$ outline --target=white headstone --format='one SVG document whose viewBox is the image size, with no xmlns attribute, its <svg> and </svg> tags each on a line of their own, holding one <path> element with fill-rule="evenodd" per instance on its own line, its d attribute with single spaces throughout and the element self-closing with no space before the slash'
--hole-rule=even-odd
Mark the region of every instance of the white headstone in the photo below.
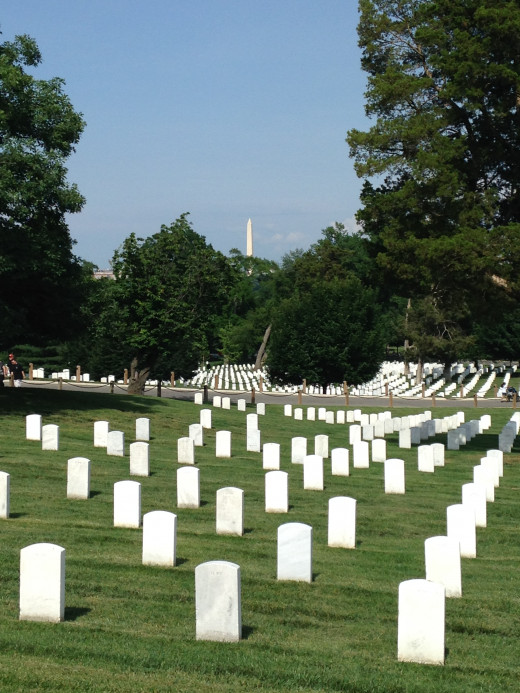
<svg viewBox="0 0 520 693">
<path fill-rule="evenodd" d="M 211 561 L 198 565 L 195 569 L 196 639 L 223 642 L 238 642 L 241 638 L 242 631 L 241 618 L 241 590 L 240 567 L 236 564 L 224 561 Z"/>
<path fill-rule="evenodd" d="M 322 457 L 323 458 L 329 458 L 329 439 L 327 435 L 320 434 L 315 436 L 314 454 Z"/>
<path fill-rule="evenodd" d="M 20 552 L 20 607 L 19 616 L 20 620 L 43 621 L 56 623 L 64 620 L 65 604 L 65 549 L 58 545 L 47 543 L 38 543 L 23 548 Z"/>
<path fill-rule="evenodd" d="M 221 408 L 222 402 L 222 397 L 219 395 L 214 395 L 212 402 L 213 407 L 217 408 Z"/>
<path fill-rule="evenodd" d="M 266 473 L 265 478 L 265 511 L 273 513 L 288 513 L 288 473 L 283 471 L 271 471 Z"/>
<path fill-rule="evenodd" d="M 124 456 L 125 443 L 125 435 L 123 431 L 109 431 L 107 438 L 107 454 L 113 456 Z"/>
<path fill-rule="evenodd" d="M 109 422 L 107 421 L 95 421 L 94 424 L 94 447 L 99 447 L 106 448 L 108 444 Z"/>
<path fill-rule="evenodd" d="M 200 423 L 204 429 L 212 429 L 212 409 L 202 409 L 200 412 Z"/>
<path fill-rule="evenodd" d="M 485 528 L 487 525 L 487 513 L 486 488 L 483 484 L 475 483 L 469 483 L 462 485 L 462 504 L 471 508 L 475 514 L 475 521 L 476 527 L 480 527 Z"/>
<path fill-rule="evenodd" d="M 440 443 L 432 443 L 431 446 L 433 454 L 434 466 L 444 466 L 445 460 L 445 448 L 444 444 Z"/>
<path fill-rule="evenodd" d="M 500 483 L 499 464 L 497 458 L 491 457 L 485 457 L 481 459 L 481 466 L 485 467 L 488 470 L 493 481 L 494 488 L 498 488 Z"/>
<path fill-rule="evenodd" d="M 433 451 L 430 445 L 419 445 L 417 449 L 418 457 L 418 471 L 423 472 L 428 472 L 433 473 L 435 470 L 434 466 L 434 462 Z"/>
<path fill-rule="evenodd" d="M 192 439 L 195 447 L 203 447 L 204 443 L 204 439 L 203 434 L 204 429 L 201 423 L 194 423 L 189 425 L 189 430 L 188 437 Z"/>
<path fill-rule="evenodd" d="M 285 405 L 284 406 L 284 415 L 287 417 L 292 417 L 292 406 L 291 404 L 287 404 Z"/>
<path fill-rule="evenodd" d="M 194 403 L 197 405 L 202 405 L 203 403 L 203 393 L 201 392 L 196 392 L 194 396 Z"/>
<path fill-rule="evenodd" d="M 6 472 L 0 471 L 0 519 L 8 519 L 10 512 L 10 475 Z"/>
<path fill-rule="evenodd" d="M 246 410 L 246 406 L 247 404 L 246 399 L 240 398 L 237 401 L 237 410 L 243 412 L 247 411 Z"/>
<path fill-rule="evenodd" d="M 230 410 L 231 408 L 231 401 L 230 397 L 222 397 L 221 401 L 221 405 L 222 409 L 226 410 Z"/>
<path fill-rule="evenodd" d="M 150 441 L 150 419 L 145 417 L 141 417 L 136 419 L 136 441 Z"/>
<path fill-rule="evenodd" d="M 233 487 L 226 487 L 218 490 L 216 496 L 216 534 L 243 535 L 244 527 L 244 490 Z"/>
<path fill-rule="evenodd" d="M 381 438 L 376 438 L 371 441 L 371 445 L 372 459 L 373 462 L 384 462 L 386 459 L 386 441 Z"/>
<path fill-rule="evenodd" d="M 264 403 L 257 403 L 256 408 L 256 413 L 259 415 L 264 416 L 266 412 L 266 404 Z"/>
<path fill-rule="evenodd" d="M 461 570 L 461 563 L 459 542 L 455 539 L 444 536 L 436 536 L 425 539 L 425 558 L 426 580 L 442 584 L 444 586 L 446 597 L 451 598 L 462 597 Z"/>
<path fill-rule="evenodd" d="M 182 437 L 177 440 L 177 462 L 180 464 L 195 464 L 194 440 L 189 437 Z"/>
<path fill-rule="evenodd" d="M 360 441 L 353 444 L 352 449 L 353 468 L 369 468 L 369 443 L 366 441 Z"/>
<path fill-rule="evenodd" d="M 137 441 L 129 445 L 130 457 L 130 476 L 142 476 L 147 477 L 150 475 L 149 454 L 149 443 L 142 441 Z"/>
<path fill-rule="evenodd" d="M 336 413 L 336 423 L 339 424 L 345 424 L 346 420 L 346 414 L 345 410 L 337 410 Z"/>
<path fill-rule="evenodd" d="M 175 566 L 176 560 L 176 539 L 177 517 L 174 513 L 159 510 L 146 513 L 143 518 L 142 564 L 147 565 Z"/>
<path fill-rule="evenodd" d="M 469 558 L 476 558 L 476 535 L 475 512 L 472 508 L 462 504 L 456 504 L 447 507 L 447 536 L 458 541 L 460 545 L 460 552 L 462 557 Z"/>
<path fill-rule="evenodd" d="M 68 459 L 67 470 L 67 498 L 72 499 L 87 500 L 90 495 L 90 472 L 91 464 L 89 458 L 79 457 Z"/>
<path fill-rule="evenodd" d="M 59 448 L 59 426 L 54 424 L 50 424 L 42 426 L 42 450 L 52 450 L 57 451 Z"/>
<path fill-rule="evenodd" d="M 491 470 L 481 465 L 473 467 L 473 481 L 483 486 L 486 491 L 486 502 L 494 502 L 495 498 L 495 491 L 493 474 Z"/>
<path fill-rule="evenodd" d="M 337 476 L 349 476 L 349 450 L 346 448 L 335 448 L 331 450 L 331 471 L 332 475 Z"/>
<path fill-rule="evenodd" d="M 497 449 L 487 450 L 486 457 L 490 458 L 494 458 L 498 460 L 499 476 L 502 477 L 503 475 L 503 452 Z"/>
<path fill-rule="evenodd" d="M 31 414 L 26 416 L 26 439 L 40 441 L 42 437 L 42 416 L 38 414 Z"/>
<path fill-rule="evenodd" d="M 303 462 L 303 486 L 305 490 L 324 490 L 324 485 L 323 462 L 323 457 L 316 455 L 306 455 Z"/>
<path fill-rule="evenodd" d="M 301 408 L 295 408 L 294 411 L 294 419 L 297 420 L 303 420 L 303 409 Z"/>
<path fill-rule="evenodd" d="M 367 424 L 362 426 L 362 439 L 368 441 L 372 441 L 374 438 L 374 425 L 370 424 Z"/>
<path fill-rule="evenodd" d="M 308 421 L 315 421 L 316 419 L 316 411 L 314 407 L 308 407 L 306 416 Z"/>
<path fill-rule="evenodd" d="M 307 438 L 303 437 L 295 437 L 291 439 L 291 462 L 295 464 L 303 464 L 304 459 L 307 454 Z"/>
<path fill-rule="evenodd" d="M 406 427 L 399 429 L 399 448 L 404 449 L 411 449 L 411 429 Z"/>
<path fill-rule="evenodd" d="M 216 458 L 231 458 L 231 431 L 216 431 Z"/>
<path fill-rule="evenodd" d="M 265 443 L 262 448 L 263 458 L 263 470 L 280 470 L 280 444 L 272 442 L 270 443 Z"/>
<path fill-rule="evenodd" d="M 362 430 L 360 424 L 354 424 L 349 426 L 349 443 L 351 446 L 355 443 L 361 441 L 362 437 Z"/>
<path fill-rule="evenodd" d="M 200 470 L 194 466 L 188 466 L 177 468 L 177 508 L 200 508 Z"/>
<path fill-rule="evenodd" d="M 445 590 L 443 585 L 425 580 L 416 579 L 402 582 L 399 586 L 398 611 L 398 660 L 426 664 L 444 665 L 445 653 Z"/>
<path fill-rule="evenodd" d="M 277 540 L 277 579 L 312 583 L 312 527 L 302 523 L 287 523 L 278 527 Z"/>
<path fill-rule="evenodd" d="M 114 483 L 114 527 L 139 528 L 141 523 L 141 485 L 138 481 L 125 480 Z"/>
<path fill-rule="evenodd" d="M 261 431 L 257 429 L 248 429 L 246 435 L 246 450 L 249 452 L 261 452 Z"/>
<path fill-rule="evenodd" d="M 258 430 L 258 414 L 254 413 L 251 413 L 246 415 L 246 427 L 247 431 L 254 430 Z"/>
<path fill-rule="evenodd" d="M 335 422 L 335 418 L 334 411 L 327 411 L 326 414 L 325 418 L 325 422 L 328 424 L 334 424 Z"/>
<path fill-rule="evenodd" d="M 354 549 L 356 545 L 356 499 L 344 496 L 330 498 L 328 508 L 328 546 Z"/>
<path fill-rule="evenodd" d="M 385 494 L 405 494 L 405 467 L 404 460 L 396 458 L 390 458 L 384 461 L 384 482 Z"/>
</svg>

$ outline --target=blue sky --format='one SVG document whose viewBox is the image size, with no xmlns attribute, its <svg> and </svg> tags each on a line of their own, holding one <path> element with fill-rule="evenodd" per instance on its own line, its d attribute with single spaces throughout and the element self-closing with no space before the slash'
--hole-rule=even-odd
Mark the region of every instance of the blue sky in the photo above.
<svg viewBox="0 0 520 693">
<path fill-rule="evenodd" d="M 367 127 L 362 100 L 367 80 L 361 70 L 356 30 L 358 19 L 357 0 L 3 0 L 0 21 L 3 41 L 25 32 L 37 40 L 44 61 L 34 74 L 42 78 L 61 76 L 75 109 L 83 113 L 87 125 L 75 154 L 69 159 L 69 179 L 76 183 L 88 202 L 81 213 L 68 217 L 76 254 L 106 268 L 114 251 L 132 231 L 144 238 L 188 211 L 195 230 L 225 254 L 235 246 L 245 253 L 247 218 L 253 219 L 255 255 L 277 260 L 294 248 L 306 248 L 321 237 L 321 230 L 338 220 L 353 228 L 361 184 L 356 177 L 345 140 L 347 129 Z"/>
</svg>

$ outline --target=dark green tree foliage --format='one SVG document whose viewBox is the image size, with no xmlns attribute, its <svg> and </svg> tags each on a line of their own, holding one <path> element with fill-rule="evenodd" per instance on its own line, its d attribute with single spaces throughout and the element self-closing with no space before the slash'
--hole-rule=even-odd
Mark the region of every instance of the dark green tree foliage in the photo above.
<svg viewBox="0 0 520 693">
<path fill-rule="evenodd" d="M 364 287 L 359 279 L 351 277 L 331 281 L 317 280 L 309 291 L 297 291 L 278 306 L 273 321 L 272 333 L 268 351 L 268 365 L 271 374 L 283 382 L 301 383 L 303 379 L 323 387 L 332 383 L 341 383 L 346 380 L 350 384 L 358 384 L 369 379 L 375 375 L 384 356 L 384 344 L 383 329 L 374 291 Z"/>
<path fill-rule="evenodd" d="M 360 0 L 359 42 L 363 51 L 362 66 L 367 73 L 366 112 L 376 121 L 368 131 L 350 130 L 348 140 L 359 176 L 366 179 L 358 218 L 375 251 L 384 281 L 393 283 L 403 296 L 413 297 L 408 325 L 419 356 L 452 359 L 471 348 L 470 331 L 475 311 L 483 311 L 484 303 L 517 291 L 520 229 L 520 5 L 510 0 Z"/>
<path fill-rule="evenodd" d="M 138 373 L 129 391 L 140 392 L 148 374 L 163 377 L 173 370 L 178 374 L 189 375 L 217 344 L 217 320 L 224 310 L 233 281 L 233 275 L 226 257 L 207 244 L 204 238 L 195 232 L 184 214 L 169 226 L 162 225 L 160 232 L 146 239 L 139 239 L 132 233 L 115 254 L 112 264 L 116 279 L 110 292 L 112 300 L 107 309 L 114 322 L 113 333 L 131 355 Z M 168 373 L 153 371 L 159 362 L 168 365 Z"/>
<path fill-rule="evenodd" d="M 67 183 L 65 163 L 78 141 L 84 125 L 81 115 L 75 112 L 68 98 L 64 93 L 62 79 L 38 80 L 27 70 L 37 67 L 42 58 L 35 42 L 27 36 L 19 36 L 14 41 L 0 43 L 0 294 L 4 299 L 0 319 L 3 344 L 29 341 L 36 344 L 66 336 L 75 329 L 74 311 L 81 297 L 81 265 L 72 252 L 72 242 L 65 219 L 66 214 L 80 211 L 84 201 L 76 187 Z"/>
<path fill-rule="evenodd" d="M 371 264 L 364 239 L 357 235 L 348 234 L 341 223 L 323 230 L 323 237 L 307 251 L 294 252 L 284 258 L 280 274 L 277 278 L 278 295 L 283 299 L 273 312 L 272 330 L 268 351 L 267 361 L 271 374 L 283 382 L 298 383 L 303 380 L 323 386 L 333 383 L 357 384 L 374 376 L 384 356 L 385 338 L 385 325 L 377 291 L 371 288 Z"/>
<path fill-rule="evenodd" d="M 228 310 L 223 318 L 219 331 L 221 342 L 221 353 L 228 362 L 253 362 L 263 337 L 266 327 L 270 322 L 271 311 L 275 301 L 275 283 L 279 268 L 276 262 L 267 259 L 244 256 L 237 248 L 230 251 L 229 261 L 236 278 L 229 294 Z"/>
</svg>

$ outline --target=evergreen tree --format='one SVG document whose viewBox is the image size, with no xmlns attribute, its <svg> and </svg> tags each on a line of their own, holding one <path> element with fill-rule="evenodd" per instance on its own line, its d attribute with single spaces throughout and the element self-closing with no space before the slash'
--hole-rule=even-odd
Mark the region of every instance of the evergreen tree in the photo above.
<svg viewBox="0 0 520 693">
<path fill-rule="evenodd" d="M 347 138 L 359 177 L 365 178 L 359 221 L 373 245 L 384 283 L 391 283 L 403 295 L 412 298 L 407 324 L 419 357 L 443 358 L 446 362 L 472 349 L 471 326 L 475 312 L 481 312 L 488 301 L 504 305 L 517 292 L 520 227 L 520 5 L 512 0 L 360 0 L 359 43 L 363 51 L 362 66 L 367 73 L 366 112 L 375 122 L 366 132 L 351 130 Z"/>
</svg>

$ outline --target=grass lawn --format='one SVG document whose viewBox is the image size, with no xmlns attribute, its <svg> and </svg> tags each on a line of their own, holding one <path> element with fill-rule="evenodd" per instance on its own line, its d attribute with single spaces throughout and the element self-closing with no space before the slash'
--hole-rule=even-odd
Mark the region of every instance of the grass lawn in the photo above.
<svg viewBox="0 0 520 693">
<path fill-rule="evenodd" d="M 0 691 L 266 691 L 438 692 L 520 691 L 520 569 L 519 512 L 520 468 L 517 449 L 504 457 L 504 475 L 494 503 L 488 503 L 487 529 L 477 529 L 477 559 L 462 559 L 462 598 L 446 600 L 446 664 L 442 667 L 397 662 L 397 594 L 400 581 L 424 577 L 424 539 L 446 533 L 446 506 L 461 502 L 461 485 L 472 480 L 472 468 L 489 449 L 497 447 L 499 431 L 512 414 L 512 409 L 466 409 L 466 420 L 490 412 L 493 426 L 458 452 L 446 452 L 446 465 L 431 474 L 417 472 L 417 450 L 398 450 L 397 434 L 387 436 L 387 456 L 406 460 L 406 496 L 384 495 L 382 464 L 372 463 L 369 469 L 351 469 L 351 477 L 333 477 L 325 461 L 325 491 L 303 491 L 303 466 L 290 463 L 290 443 L 292 436 L 307 436 L 311 454 L 315 434 L 327 433 L 332 447 L 348 447 L 348 426 L 294 420 L 283 416 L 283 406 L 267 405 L 266 417 L 259 417 L 263 442 L 281 443 L 281 469 L 289 473 L 289 514 L 264 513 L 264 473 L 261 453 L 246 453 L 244 411 L 213 409 L 213 429 L 205 432 L 205 448 L 196 448 L 196 461 L 201 471 L 201 508 L 176 509 L 177 438 L 188 435 L 188 424 L 199 421 L 200 407 L 189 402 L 91 393 L 9 388 L 0 391 L 0 470 L 10 473 L 11 517 L 0 521 L 1 542 L 0 555 Z M 127 450 L 135 435 L 135 419 L 143 415 L 151 418 L 150 477 L 137 479 L 142 483 L 142 512 L 165 509 L 177 514 L 177 565 L 173 568 L 141 566 L 142 531 L 113 528 L 113 483 L 129 478 L 129 458 L 108 457 L 104 450 L 93 447 L 93 421 L 107 419 L 112 429 L 125 431 Z M 234 644 L 195 641 L 194 568 L 207 560 L 229 560 L 241 566 L 243 641 Z M 36 542 L 52 542 L 66 548 L 66 607 L 64 623 L 53 624 L 18 621 L 20 548 Z M 305 522 L 313 527 L 313 584 L 276 582 L 277 526 L 286 522 Z M 327 547 L 327 499 L 341 494 L 357 499 L 357 548 L 349 550 Z M 245 491 L 245 534 L 240 538 L 215 534 L 215 491 L 224 486 L 237 486 Z M 66 500 L 67 459 L 83 455 L 91 460 L 91 498 L 85 501 Z M 60 425 L 60 451 L 41 451 L 41 443 L 25 440 L 25 414 L 41 413 L 45 422 Z M 215 432 L 221 428 L 232 431 L 233 458 L 215 459 Z M 432 415 L 445 417 L 457 409 L 437 408 Z M 424 411 L 393 409 L 394 417 Z M 445 442 L 445 434 L 429 441 Z"/>
</svg>

